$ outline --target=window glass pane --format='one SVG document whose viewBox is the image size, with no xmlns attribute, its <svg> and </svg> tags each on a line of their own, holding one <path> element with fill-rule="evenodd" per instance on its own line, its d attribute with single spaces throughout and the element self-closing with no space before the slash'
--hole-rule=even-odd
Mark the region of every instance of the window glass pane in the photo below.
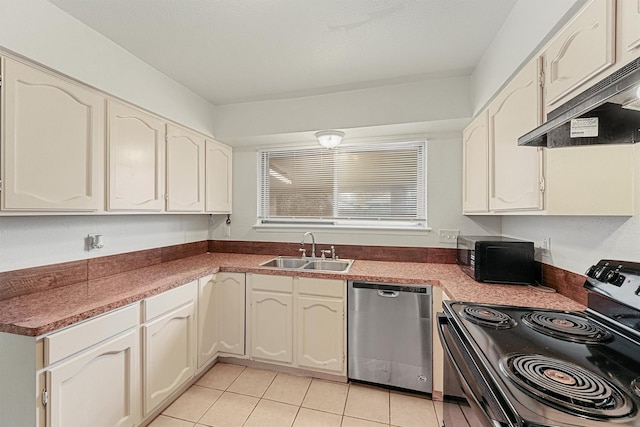
<svg viewBox="0 0 640 427">
<path fill-rule="evenodd" d="M 259 218 L 264 221 L 298 221 L 324 219 L 344 223 L 362 221 L 420 221 L 424 224 L 426 217 L 426 142 L 410 142 L 343 146 L 331 151 L 323 148 L 314 149 L 264 150 L 259 153 L 260 165 Z"/>
<path fill-rule="evenodd" d="M 334 202 L 334 157 L 332 153 L 323 153 L 319 150 L 312 150 L 304 151 L 300 150 L 289 153 L 274 153 L 269 160 L 269 217 L 332 217 Z"/>
</svg>

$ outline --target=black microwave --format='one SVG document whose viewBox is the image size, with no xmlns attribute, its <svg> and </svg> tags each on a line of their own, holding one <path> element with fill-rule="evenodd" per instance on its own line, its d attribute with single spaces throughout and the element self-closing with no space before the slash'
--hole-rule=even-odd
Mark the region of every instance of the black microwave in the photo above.
<svg viewBox="0 0 640 427">
<path fill-rule="evenodd" d="M 456 256 L 457 262 L 465 273 L 477 281 L 502 284 L 532 284 L 536 283 L 535 272 L 534 249 L 533 242 L 498 236 L 457 236 L 457 252 Z"/>
</svg>

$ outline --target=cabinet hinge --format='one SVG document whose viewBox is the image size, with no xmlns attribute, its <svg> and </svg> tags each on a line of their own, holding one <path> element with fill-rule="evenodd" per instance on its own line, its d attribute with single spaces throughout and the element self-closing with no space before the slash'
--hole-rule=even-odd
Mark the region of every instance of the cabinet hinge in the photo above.
<svg viewBox="0 0 640 427">
<path fill-rule="evenodd" d="M 543 177 L 541 177 L 539 182 L 539 186 L 540 192 L 543 192 L 544 194 L 545 188 L 545 178 Z"/>
<path fill-rule="evenodd" d="M 0 76 L 0 87 L 2 87 L 2 76 Z"/>
<path fill-rule="evenodd" d="M 544 87 L 544 78 L 545 76 L 544 71 L 541 71 L 539 75 L 539 85 L 540 87 Z"/>
<path fill-rule="evenodd" d="M 3 187 L 2 183 L 3 185 L 3 183 L 1 179 L 0 180 L 0 193 L 2 191 Z"/>
<path fill-rule="evenodd" d="M 48 403 L 48 392 L 46 388 L 44 388 L 42 392 L 42 402 L 43 406 L 46 406 Z"/>
</svg>

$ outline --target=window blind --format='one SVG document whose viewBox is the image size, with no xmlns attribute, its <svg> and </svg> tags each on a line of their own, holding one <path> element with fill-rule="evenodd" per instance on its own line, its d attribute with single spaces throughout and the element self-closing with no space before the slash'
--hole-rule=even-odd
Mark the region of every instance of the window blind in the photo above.
<svg viewBox="0 0 640 427">
<path fill-rule="evenodd" d="M 260 150 L 259 154 L 259 188 L 258 215 L 260 223 L 320 222 L 330 224 L 343 224 L 395 222 L 426 225 L 426 141 L 397 143 L 384 143 L 344 146 L 331 150 L 321 148 Z"/>
</svg>

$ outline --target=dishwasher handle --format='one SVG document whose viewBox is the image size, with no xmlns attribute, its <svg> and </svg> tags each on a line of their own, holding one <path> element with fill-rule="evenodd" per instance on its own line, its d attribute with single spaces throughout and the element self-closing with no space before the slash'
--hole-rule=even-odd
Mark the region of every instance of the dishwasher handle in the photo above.
<svg viewBox="0 0 640 427">
<path fill-rule="evenodd" d="M 404 293 L 410 293 L 426 295 L 431 295 L 431 285 L 408 285 L 384 283 L 356 281 L 348 281 L 349 288 L 356 289 L 363 289 L 389 292 Z"/>
<path fill-rule="evenodd" d="M 398 297 L 400 293 L 399 291 L 379 290 L 378 291 L 378 295 L 382 297 L 390 298 L 394 298 Z"/>
</svg>

